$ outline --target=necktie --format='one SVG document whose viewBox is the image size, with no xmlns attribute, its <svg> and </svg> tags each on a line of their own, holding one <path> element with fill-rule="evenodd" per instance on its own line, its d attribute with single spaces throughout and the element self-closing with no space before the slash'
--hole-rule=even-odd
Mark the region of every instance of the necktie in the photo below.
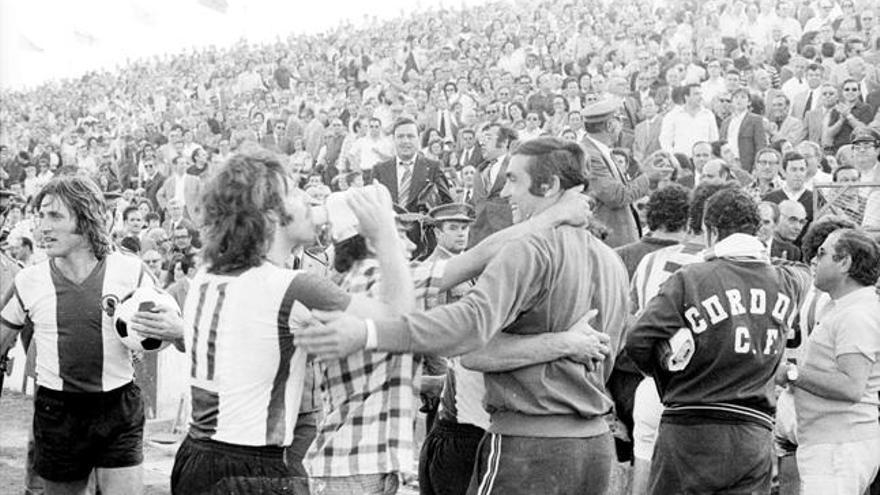
<svg viewBox="0 0 880 495">
<path fill-rule="evenodd" d="M 803 116 L 802 114 L 802 119 L 805 118 L 806 114 L 810 109 L 811 111 L 811 106 L 813 95 L 813 90 L 810 90 L 805 104 L 804 111 Z"/>
<path fill-rule="evenodd" d="M 445 117 L 446 111 L 442 111 L 440 116 L 439 131 L 441 137 L 446 137 L 446 128 L 445 124 L 446 120 Z"/>
<path fill-rule="evenodd" d="M 398 204 L 404 207 L 408 204 L 412 178 L 412 164 L 408 163 L 401 163 L 404 169 L 400 181 L 398 192 Z"/>
</svg>

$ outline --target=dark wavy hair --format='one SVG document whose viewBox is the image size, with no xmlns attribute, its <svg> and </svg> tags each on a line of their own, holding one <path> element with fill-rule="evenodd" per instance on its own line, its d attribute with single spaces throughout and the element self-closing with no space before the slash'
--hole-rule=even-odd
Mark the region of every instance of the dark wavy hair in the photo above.
<svg viewBox="0 0 880 495">
<path fill-rule="evenodd" d="M 292 220 L 282 204 L 289 187 L 284 169 L 276 156 L 258 147 L 231 156 L 209 183 L 203 195 L 204 213 L 204 244 L 202 253 L 209 272 L 223 274 L 239 272 L 262 264 L 274 234 L 275 224 L 272 215 L 278 215 L 282 226 Z"/>
<path fill-rule="evenodd" d="M 690 229 L 693 234 L 701 234 L 704 214 L 704 207 L 707 200 L 717 192 L 725 189 L 738 187 L 738 183 L 732 181 L 726 182 L 707 181 L 701 183 L 694 189 L 689 207 L 688 216 L 688 224 Z"/>
<path fill-rule="evenodd" d="M 715 193 L 706 201 L 704 212 L 704 222 L 707 227 L 717 229 L 719 241 L 733 234 L 738 233 L 750 235 L 755 235 L 761 223 L 756 202 L 751 195 L 739 188 L 728 188 Z"/>
<path fill-rule="evenodd" d="M 650 195 L 647 205 L 647 224 L 652 231 L 663 228 L 670 232 L 677 232 L 686 228 L 688 219 L 689 199 L 689 191 L 685 187 L 673 183 L 655 191 Z"/>
<path fill-rule="evenodd" d="M 849 229 L 856 228 L 856 224 L 850 220 L 844 217 L 833 215 L 829 215 L 821 218 L 811 224 L 804 235 L 801 242 L 802 258 L 804 262 L 810 263 L 817 253 L 819 248 L 825 241 L 828 235 L 837 230 L 842 229 Z"/>
<path fill-rule="evenodd" d="M 549 187 L 553 176 L 559 177 L 560 188 L 564 190 L 579 185 L 584 185 L 585 191 L 589 184 L 586 167 L 586 156 L 584 150 L 578 143 L 567 141 L 554 137 L 539 137 L 522 142 L 515 147 L 512 154 L 530 157 L 528 171 L 531 178 L 530 193 L 537 196 L 543 195 L 545 188 Z"/>
<path fill-rule="evenodd" d="M 90 178 L 81 174 L 61 175 L 51 180 L 38 192 L 33 201 L 36 211 L 39 212 L 43 199 L 47 197 L 57 198 L 69 209 L 72 215 L 76 220 L 76 228 L 75 233 L 85 236 L 95 257 L 99 260 L 105 258 L 111 249 L 111 245 L 105 215 L 106 205 L 101 191 L 97 184 Z"/>
<path fill-rule="evenodd" d="M 835 247 L 835 259 L 847 255 L 851 256 L 851 264 L 848 274 L 854 281 L 863 286 L 874 286 L 880 277 L 880 245 L 869 235 L 860 229 L 841 229 Z"/>
<path fill-rule="evenodd" d="M 369 251 L 364 237 L 359 234 L 334 244 L 334 253 L 333 268 L 338 273 L 343 274 L 349 271 L 355 262 L 369 257 Z"/>
</svg>

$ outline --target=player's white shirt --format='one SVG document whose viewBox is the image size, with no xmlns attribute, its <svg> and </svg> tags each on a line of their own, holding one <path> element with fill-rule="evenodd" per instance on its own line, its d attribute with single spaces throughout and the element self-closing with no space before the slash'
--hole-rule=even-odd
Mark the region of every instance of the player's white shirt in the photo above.
<svg viewBox="0 0 880 495">
<path fill-rule="evenodd" d="M 100 392 L 114 390 L 132 381 L 134 374 L 130 351 L 123 345 L 113 329 L 112 314 L 116 304 L 137 287 L 153 285 L 153 279 L 148 274 L 140 258 L 117 252 L 112 252 L 99 262 L 88 277 L 78 284 L 65 278 L 50 259 L 25 268 L 15 276 L 13 295 L 0 312 L 3 322 L 13 328 L 22 328 L 29 319 L 34 325 L 33 341 L 36 346 L 36 365 L 37 385 L 58 391 L 81 392 Z"/>
<path fill-rule="evenodd" d="M 307 355 L 293 344 L 293 330 L 310 318 L 309 308 L 344 310 L 350 300 L 339 288 L 335 292 L 313 275 L 300 271 L 293 271 L 266 263 L 236 275 L 215 275 L 201 268 L 193 278 L 184 308 L 186 351 L 188 355 L 192 406 L 190 436 L 240 445 L 257 446 L 286 446 L 291 443 L 302 396 Z"/>
</svg>

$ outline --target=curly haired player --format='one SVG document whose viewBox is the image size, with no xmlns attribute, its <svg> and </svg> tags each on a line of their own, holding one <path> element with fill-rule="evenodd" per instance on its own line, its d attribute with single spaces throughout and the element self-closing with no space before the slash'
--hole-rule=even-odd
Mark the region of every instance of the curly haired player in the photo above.
<svg viewBox="0 0 880 495">
<path fill-rule="evenodd" d="M 688 265 L 672 275 L 649 303 L 627 339 L 626 351 L 639 368 L 655 378 L 664 408 L 652 464 L 649 494 L 704 493 L 735 490 L 744 493 L 764 493 L 769 492 L 773 459 L 773 378 L 783 356 L 787 332 L 796 314 L 800 300 L 810 281 L 806 265 L 771 265 L 762 243 L 755 236 L 760 220 L 754 200 L 741 189 L 725 189 L 712 195 L 706 203 L 702 222 L 708 247 L 704 262 Z"/>
</svg>

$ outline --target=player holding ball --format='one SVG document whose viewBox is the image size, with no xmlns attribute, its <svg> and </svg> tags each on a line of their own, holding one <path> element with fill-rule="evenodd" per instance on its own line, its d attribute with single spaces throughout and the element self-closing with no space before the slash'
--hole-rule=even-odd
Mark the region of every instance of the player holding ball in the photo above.
<svg viewBox="0 0 880 495">
<path fill-rule="evenodd" d="M 154 281 L 139 258 L 112 251 L 104 215 L 105 203 L 98 187 L 89 177 L 62 175 L 50 181 L 34 198 L 39 217 L 38 226 L 48 259 L 18 272 L 10 292 L 3 296 L 0 313 L 0 356 L 14 345 L 19 332 L 28 321 L 33 322 L 36 353 L 37 388 L 34 403 L 35 472 L 45 479 L 45 494 L 84 493 L 90 475 L 94 470 L 98 489 L 105 494 L 141 493 L 143 486 L 142 476 L 144 412 L 140 389 L 135 385 L 131 352 L 114 331 L 113 314 L 119 301 L 139 287 L 153 285 Z M 153 336 L 182 334 L 182 320 L 176 308 L 160 307 L 148 314 L 141 312 L 132 317 L 131 330 L 148 332 Z"/>
</svg>

